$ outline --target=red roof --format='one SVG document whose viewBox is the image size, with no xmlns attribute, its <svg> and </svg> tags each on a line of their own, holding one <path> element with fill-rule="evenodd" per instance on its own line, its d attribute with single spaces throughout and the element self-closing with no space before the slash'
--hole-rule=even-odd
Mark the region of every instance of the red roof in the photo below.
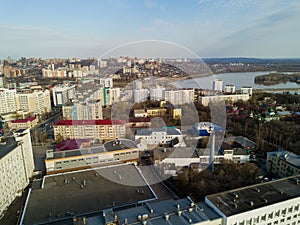
<svg viewBox="0 0 300 225">
<path fill-rule="evenodd" d="M 61 126 L 82 125 L 121 125 L 125 124 L 125 121 L 123 120 L 59 120 L 61 121 L 57 121 L 54 126 Z"/>
<path fill-rule="evenodd" d="M 70 140 L 66 140 L 60 143 L 56 144 L 56 150 L 54 151 L 61 151 L 68 150 L 79 149 L 82 143 L 86 143 L 88 142 L 89 144 L 90 140 L 88 139 L 68 139 Z"/>
<path fill-rule="evenodd" d="M 151 122 L 151 119 L 146 117 L 144 118 L 129 118 L 129 122 Z"/>
<path fill-rule="evenodd" d="M 24 123 L 31 122 L 37 118 L 35 117 L 30 117 L 25 119 L 20 119 L 9 121 L 12 123 Z"/>
</svg>

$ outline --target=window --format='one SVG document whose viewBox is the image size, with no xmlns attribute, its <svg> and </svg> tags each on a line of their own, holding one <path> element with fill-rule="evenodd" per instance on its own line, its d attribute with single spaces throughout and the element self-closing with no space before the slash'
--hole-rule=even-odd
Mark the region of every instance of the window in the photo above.
<svg viewBox="0 0 300 225">
<path fill-rule="evenodd" d="M 266 214 L 262 216 L 261 217 L 261 221 L 265 221 L 266 219 Z"/>
</svg>

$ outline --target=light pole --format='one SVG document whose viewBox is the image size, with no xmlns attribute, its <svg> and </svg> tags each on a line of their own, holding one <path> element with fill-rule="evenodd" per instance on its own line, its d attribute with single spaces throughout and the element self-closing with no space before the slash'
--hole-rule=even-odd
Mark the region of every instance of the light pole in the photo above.
<svg viewBox="0 0 300 225">
<path fill-rule="evenodd" d="M 215 134 L 214 127 L 212 126 L 209 127 L 210 139 L 210 150 L 209 165 L 209 169 L 210 171 L 214 171 L 214 161 L 215 145 Z"/>
</svg>

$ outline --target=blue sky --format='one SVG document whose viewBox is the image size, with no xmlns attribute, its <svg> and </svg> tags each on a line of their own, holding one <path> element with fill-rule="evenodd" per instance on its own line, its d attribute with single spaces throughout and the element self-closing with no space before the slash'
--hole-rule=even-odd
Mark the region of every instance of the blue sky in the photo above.
<svg viewBox="0 0 300 225">
<path fill-rule="evenodd" d="M 190 49 L 202 57 L 268 57 L 273 58 L 282 57 L 300 57 L 300 0 L 162 0 L 88 0 L 84 1 L 74 0 L 47 0 L 39 1 L 35 0 L 17 1 L 1 1 L 0 28 L 0 59 L 9 56 L 16 58 L 23 56 L 28 57 L 56 58 L 65 57 L 98 57 L 114 47 L 127 43 L 144 40 L 161 40 L 175 43 Z M 158 48 L 157 57 L 164 53 L 164 48 Z M 146 51 L 145 47 L 141 52 L 141 56 Z"/>
</svg>

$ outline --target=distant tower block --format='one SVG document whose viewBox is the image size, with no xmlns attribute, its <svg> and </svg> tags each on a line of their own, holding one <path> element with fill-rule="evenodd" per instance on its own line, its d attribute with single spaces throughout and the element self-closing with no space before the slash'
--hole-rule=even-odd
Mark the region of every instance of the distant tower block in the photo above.
<svg viewBox="0 0 300 225">
<path fill-rule="evenodd" d="M 140 80 L 136 80 L 134 81 L 133 82 L 133 90 L 138 90 L 142 89 L 142 81 Z"/>
<path fill-rule="evenodd" d="M 231 93 L 229 94 L 235 93 L 236 87 L 235 89 L 235 85 L 225 85 L 224 90 L 225 93 Z"/>
<path fill-rule="evenodd" d="M 216 80 L 213 80 L 212 86 L 212 90 L 215 91 L 217 91 L 222 92 L 223 80 L 218 79 L 214 79 Z"/>
</svg>

